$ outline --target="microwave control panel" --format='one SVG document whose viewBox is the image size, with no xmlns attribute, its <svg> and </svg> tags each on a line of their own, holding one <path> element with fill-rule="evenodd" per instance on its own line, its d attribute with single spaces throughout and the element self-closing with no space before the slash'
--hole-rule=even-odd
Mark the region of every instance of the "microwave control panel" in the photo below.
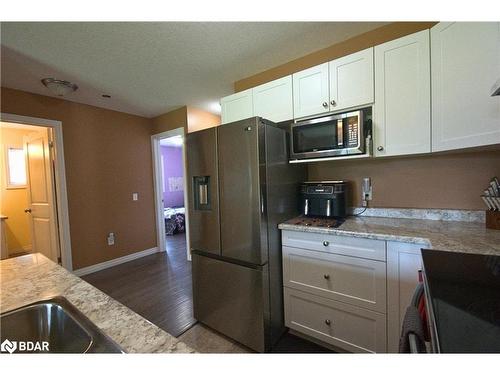
<svg viewBox="0 0 500 375">
<path fill-rule="evenodd" d="M 352 117 L 348 118 L 348 125 L 347 129 L 348 133 L 348 147 L 354 147 L 358 146 L 359 138 L 358 140 L 359 134 L 359 128 L 358 124 L 357 117 Z"/>
</svg>

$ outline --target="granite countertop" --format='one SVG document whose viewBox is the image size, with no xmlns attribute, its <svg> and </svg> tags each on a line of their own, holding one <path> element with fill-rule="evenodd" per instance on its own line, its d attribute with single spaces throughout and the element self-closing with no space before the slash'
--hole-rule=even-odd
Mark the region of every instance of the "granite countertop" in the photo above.
<svg viewBox="0 0 500 375">
<path fill-rule="evenodd" d="M 63 296 L 75 306 L 108 336 L 121 346 L 125 352 L 136 353 L 193 353 L 194 350 L 123 305 L 76 276 L 39 253 L 36 253 L 0 261 L 0 311 L 5 312 L 37 301 L 51 298 L 55 296 Z"/>
<path fill-rule="evenodd" d="M 279 225 L 279 229 L 308 232 L 332 234 L 392 241 L 420 244 L 424 247 L 440 250 L 486 254 L 500 255 L 500 230 L 486 229 L 484 223 L 414 219 L 375 217 L 348 217 L 343 224 L 336 228 L 306 226 L 294 224 L 298 219 L 293 219 Z"/>
</svg>

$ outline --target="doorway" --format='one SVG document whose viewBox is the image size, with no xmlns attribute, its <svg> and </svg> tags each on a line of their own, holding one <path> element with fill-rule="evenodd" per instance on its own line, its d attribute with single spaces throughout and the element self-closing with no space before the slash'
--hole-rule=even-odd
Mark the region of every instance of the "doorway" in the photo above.
<svg viewBox="0 0 500 375">
<path fill-rule="evenodd" d="M 0 124 L 1 138 L 1 198 L 2 232 L 1 259 L 34 253 L 41 253 L 53 261 L 72 271 L 67 208 L 67 202 L 62 141 L 62 122 L 1 113 Z"/>
<path fill-rule="evenodd" d="M 156 226 L 159 250 L 169 252 L 173 246 L 169 248 L 168 244 L 177 244 L 185 242 L 185 254 L 180 255 L 190 261 L 191 257 L 189 249 L 189 238 L 187 200 L 186 180 L 185 145 L 185 139 L 184 128 L 179 128 L 172 130 L 157 134 L 152 136 L 153 163 L 155 192 Z"/>
</svg>

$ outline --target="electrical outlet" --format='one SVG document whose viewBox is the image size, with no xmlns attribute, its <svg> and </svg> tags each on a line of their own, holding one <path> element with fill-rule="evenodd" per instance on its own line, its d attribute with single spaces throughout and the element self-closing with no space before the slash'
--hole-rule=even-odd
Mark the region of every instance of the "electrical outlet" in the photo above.
<svg viewBox="0 0 500 375">
<path fill-rule="evenodd" d="M 363 178 L 362 185 L 362 197 L 363 207 L 365 207 L 368 205 L 368 201 L 372 200 L 372 189 L 371 178 L 367 177 Z"/>
<path fill-rule="evenodd" d="M 112 232 L 110 232 L 107 237 L 107 240 L 108 246 L 111 246 L 115 244 L 115 234 Z"/>
</svg>

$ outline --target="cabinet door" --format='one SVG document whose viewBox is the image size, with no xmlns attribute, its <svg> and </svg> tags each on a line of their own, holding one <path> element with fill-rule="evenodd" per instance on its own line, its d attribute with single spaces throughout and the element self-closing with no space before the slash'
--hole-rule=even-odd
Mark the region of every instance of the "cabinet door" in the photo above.
<svg viewBox="0 0 500 375">
<path fill-rule="evenodd" d="M 374 147 L 376 156 L 387 156 L 425 153 L 430 152 L 431 147 L 430 96 L 430 70 L 429 31 L 425 30 L 379 45 L 375 47 L 375 103 L 373 116 L 374 132 Z"/>
<path fill-rule="evenodd" d="M 254 115 L 259 116 L 274 122 L 279 122 L 293 119 L 293 107 L 292 84 L 292 76 L 290 75 L 253 88 Z"/>
<path fill-rule="evenodd" d="M 320 65 L 307 69 L 297 73 L 293 74 L 293 92 L 294 114 L 294 118 L 298 118 L 325 113 L 330 111 L 329 102 L 329 83 L 328 62 Z"/>
<path fill-rule="evenodd" d="M 374 76 L 373 53 L 373 47 L 329 62 L 330 86 L 330 109 L 335 111 L 367 104 L 373 103 L 374 93 Z"/>
<path fill-rule="evenodd" d="M 221 100 L 221 117 L 222 123 L 229 123 L 240 120 L 248 118 L 253 116 L 253 101 L 252 88 L 223 98 Z"/>
<path fill-rule="evenodd" d="M 432 151 L 440 151 L 500 143 L 500 96 L 491 97 L 492 86 L 500 78 L 500 23 L 475 22 L 459 22 L 457 23 L 440 23 L 431 29 L 432 93 L 432 110 L 433 132 Z"/>
<path fill-rule="evenodd" d="M 421 258 L 421 245 L 417 245 L 397 242 L 387 242 L 387 299 L 388 307 L 387 311 L 388 327 L 388 351 L 397 353 L 399 348 L 399 341 L 402 325 L 406 310 L 409 305 L 418 282 L 418 273 L 421 268 L 422 261 Z"/>
</svg>

